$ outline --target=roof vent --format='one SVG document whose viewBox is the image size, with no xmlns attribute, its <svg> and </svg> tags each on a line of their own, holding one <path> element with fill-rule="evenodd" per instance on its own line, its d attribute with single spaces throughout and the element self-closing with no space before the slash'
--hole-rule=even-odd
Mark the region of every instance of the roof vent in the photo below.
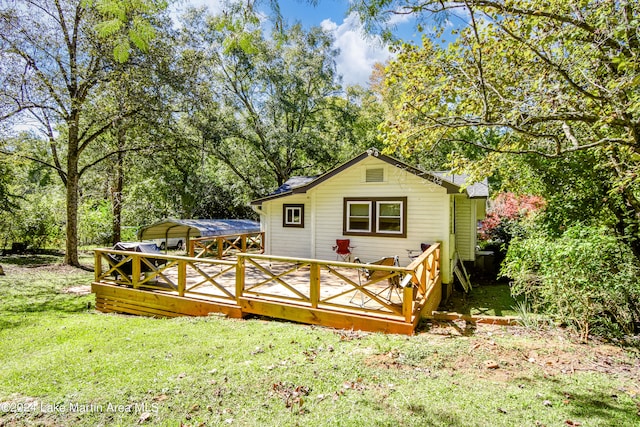
<svg viewBox="0 0 640 427">
<path fill-rule="evenodd" d="M 384 182 L 384 168 L 367 168 L 366 171 L 366 182 Z"/>
</svg>

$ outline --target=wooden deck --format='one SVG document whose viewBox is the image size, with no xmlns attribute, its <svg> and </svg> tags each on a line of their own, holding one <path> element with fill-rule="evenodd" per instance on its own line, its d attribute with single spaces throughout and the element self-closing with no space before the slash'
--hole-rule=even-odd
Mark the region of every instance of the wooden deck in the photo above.
<svg viewBox="0 0 640 427">
<path fill-rule="evenodd" d="M 237 318 L 250 314 L 339 328 L 412 334 L 421 317 L 430 315 L 438 307 L 441 296 L 440 261 L 440 248 L 437 244 L 432 246 L 407 267 L 387 266 L 271 256 L 260 254 L 237 253 L 234 259 L 217 259 L 148 254 L 109 250 L 95 250 L 96 272 L 92 290 L 96 295 L 96 309 L 105 312 L 119 312 L 152 316 L 198 316 L 218 313 Z"/>
</svg>

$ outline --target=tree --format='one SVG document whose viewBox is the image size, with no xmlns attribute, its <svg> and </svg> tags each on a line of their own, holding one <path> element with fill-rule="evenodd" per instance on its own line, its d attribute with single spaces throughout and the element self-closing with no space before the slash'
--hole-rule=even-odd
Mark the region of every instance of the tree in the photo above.
<svg viewBox="0 0 640 427">
<path fill-rule="evenodd" d="M 313 174 L 335 164 L 351 153 L 353 140 L 349 125 L 354 117 L 345 100 L 338 98 L 341 89 L 335 82 L 334 52 L 331 46 L 331 39 L 317 27 L 305 33 L 299 25 L 275 31 L 266 36 L 257 15 L 236 4 L 217 18 L 193 11 L 183 27 L 185 32 L 185 61 L 189 61 L 195 71 L 193 78 L 193 91 L 189 101 L 192 105 L 192 123 L 209 150 L 229 168 L 250 190 L 253 197 L 273 188 L 274 184 L 280 185 L 294 174 Z"/>
<path fill-rule="evenodd" d="M 449 43 L 434 42 L 424 38 L 422 48 L 405 44 L 388 70 L 388 83 L 399 89 L 392 113 L 385 125 L 388 144 L 393 148 L 405 150 L 427 149 L 434 144 L 444 141 L 459 141 L 482 148 L 487 153 L 482 162 L 475 161 L 475 170 L 485 173 L 498 169 L 505 155 L 524 155 L 554 164 L 558 164 L 580 152 L 588 153 L 598 171 L 598 186 L 604 186 L 608 197 L 601 203 L 615 218 L 613 227 L 640 259 L 640 95 L 640 4 L 632 1 L 589 1 L 577 2 L 530 0 L 474 0 L 446 2 L 426 0 L 418 3 L 392 0 L 368 2 L 369 17 L 380 20 L 384 9 L 416 14 L 423 19 L 434 14 L 447 17 L 456 12 L 466 17 L 468 25 L 454 31 L 456 39 Z M 460 139 L 460 129 L 471 129 L 477 132 L 477 139 Z M 453 165 L 464 165 L 464 156 L 453 154 Z"/>
<path fill-rule="evenodd" d="M 0 76 L 3 84 L 0 90 L 0 121 L 29 125 L 39 130 L 43 136 L 41 142 L 47 148 L 36 155 L 21 154 L 25 157 L 54 169 L 66 187 L 66 242 L 65 263 L 78 266 L 77 235 L 80 178 L 88 170 L 122 150 L 117 148 L 104 152 L 99 144 L 100 137 L 117 123 L 140 112 L 140 104 L 126 105 L 121 109 L 93 109 L 109 91 L 109 83 L 116 69 L 108 44 L 96 33 L 96 25 L 102 21 L 89 1 L 81 0 L 25 0 L 21 2 L 2 0 L 0 4 L 0 55 L 3 60 Z M 10 154 L 19 154 L 11 147 L 7 147 L 4 152 Z"/>
</svg>

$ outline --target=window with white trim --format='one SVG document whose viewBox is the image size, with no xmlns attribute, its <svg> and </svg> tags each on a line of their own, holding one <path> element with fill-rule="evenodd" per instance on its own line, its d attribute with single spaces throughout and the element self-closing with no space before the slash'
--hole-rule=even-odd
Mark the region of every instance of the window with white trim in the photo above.
<svg viewBox="0 0 640 427">
<path fill-rule="evenodd" d="M 347 201 L 346 206 L 347 213 L 346 228 L 347 232 L 354 232 L 358 233 L 365 232 L 371 232 L 372 202 L 370 201 Z"/>
<path fill-rule="evenodd" d="M 284 204 L 283 207 L 283 227 L 293 227 L 304 228 L 304 204 Z"/>
<path fill-rule="evenodd" d="M 407 197 L 381 197 L 379 198 L 344 198 L 343 234 L 348 235 L 365 235 L 395 237 L 406 237 L 406 213 Z"/>
<path fill-rule="evenodd" d="M 377 210 L 376 208 L 377 216 L 377 232 L 392 233 L 402 234 L 403 203 L 400 201 L 376 201 Z"/>
</svg>

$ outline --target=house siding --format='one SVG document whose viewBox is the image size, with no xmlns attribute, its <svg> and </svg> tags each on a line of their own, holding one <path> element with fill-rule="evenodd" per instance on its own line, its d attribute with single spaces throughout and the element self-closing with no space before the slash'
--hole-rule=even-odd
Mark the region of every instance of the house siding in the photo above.
<svg viewBox="0 0 640 427">
<path fill-rule="evenodd" d="M 266 222 L 265 232 L 267 244 L 265 246 L 265 252 L 270 254 L 293 257 L 312 258 L 311 246 L 312 224 L 312 207 L 309 199 L 305 193 L 300 195 L 294 195 L 275 200 L 265 204 L 263 209 L 266 215 L 262 215 L 261 222 Z M 304 228 L 290 227 L 283 227 L 283 204 L 304 204 Z"/>
<path fill-rule="evenodd" d="M 334 260 L 336 256 L 332 249 L 336 239 L 347 238 L 351 240 L 354 255 L 364 262 L 370 262 L 386 256 L 399 256 L 401 265 L 409 265 L 408 249 L 419 250 L 421 242 L 442 242 L 442 255 L 448 254 L 449 206 L 449 196 L 444 188 L 371 157 L 333 177 L 321 185 L 310 190 L 315 201 L 315 245 L 313 249 L 314 258 Z M 406 237 L 391 237 L 343 235 L 343 220 L 344 198 L 351 197 L 371 198 L 384 197 L 407 197 L 407 223 Z M 366 182 L 366 169 L 373 167 L 384 167 L 384 182 Z M 443 262 L 443 280 L 449 281 L 448 262 Z"/>
<path fill-rule="evenodd" d="M 470 220 L 471 202 L 465 196 L 448 194 L 444 187 L 372 156 L 326 179 L 319 185 L 309 188 L 305 194 L 293 194 L 272 200 L 265 200 L 262 204 L 262 220 L 266 234 L 266 253 L 274 255 L 332 260 L 337 258 L 333 248 L 337 239 L 350 239 L 353 255 L 364 262 L 371 262 L 385 256 L 399 256 L 401 265 L 408 265 L 410 261 L 407 250 L 419 250 L 421 242 L 441 242 L 441 270 L 443 283 L 452 283 L 450 261 L 457 243 L 451 232 L 453 210 L 451 200 L 455 197 L 464 214 L 455 220 L 457 234 L 469 236 L 470 225 L 463 222 Z M 384 198 L 406 198 L 406 237 L 396 237 L 356 235 L 343 235 L 344 198 Z M 283 204 L 305 203 L 305 228 L 282 227 L 282 214 Z M 367 182 L 367 169 L 383 167 L 384 171 L 382 182 Z M 461 241 L 467 254 L 476 246 L 466 239 L 466 243 Z"/>
<path fill-rule="evenodd" d="M 455 195 L 455 210 L 456 232 L 456 250 L 460 258 L 465 261 L 471 261 L 475 260 L 476 230 L 476 201 L 461 195 Z"/>
</svg>

